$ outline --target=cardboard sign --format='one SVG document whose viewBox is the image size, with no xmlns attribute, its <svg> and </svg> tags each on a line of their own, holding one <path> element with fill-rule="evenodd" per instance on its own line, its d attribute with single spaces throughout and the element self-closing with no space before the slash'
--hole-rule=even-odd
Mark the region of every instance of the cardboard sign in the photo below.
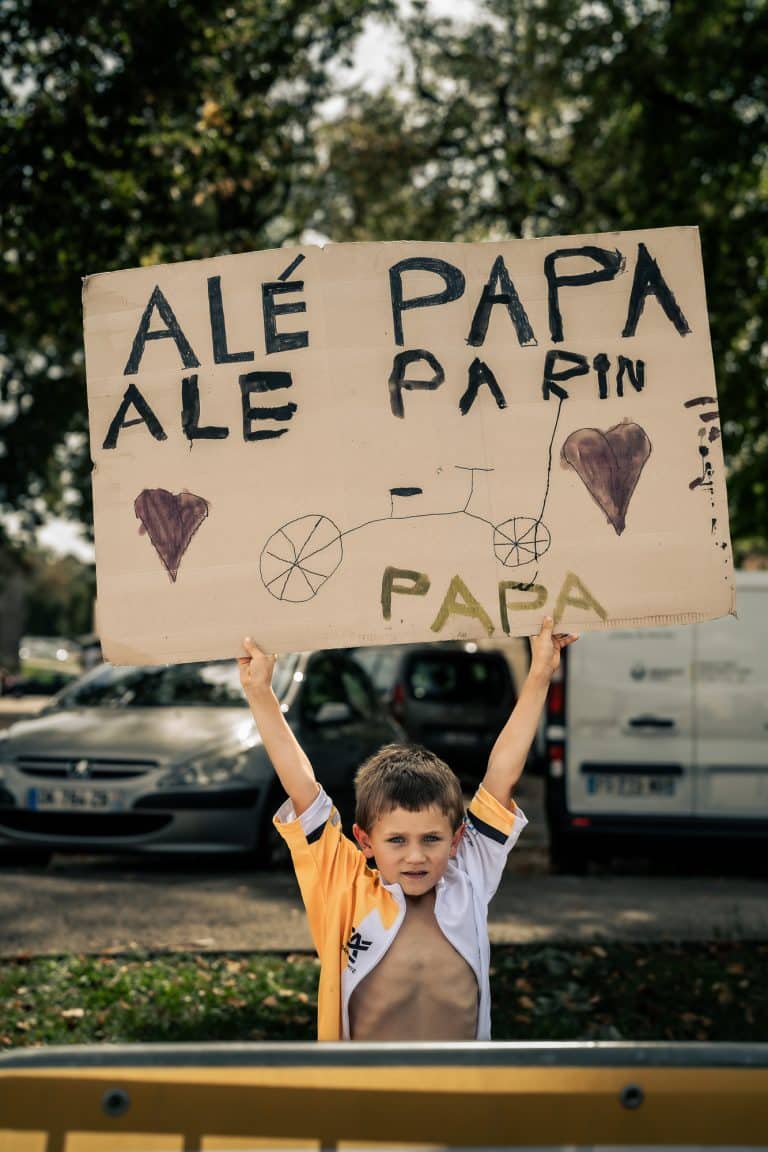
<svg viewBox="0 0 768 1152">
<path fill-rule="evenodd" d="M 734 611 L 733 577 L 722 450 L 698 233 L 694 227 L 478 244 L 388 243 L 283 249 L 91 276 L 84 284 L 85 335 L 94 487 L 99 627 L 105 654 L 114 663 L 173 662 L 236 655 L 246 633 L 271 652 L 377 643 L 531 634 L 549 612 L 563 631 L 693 622 Z"/>
</svg>

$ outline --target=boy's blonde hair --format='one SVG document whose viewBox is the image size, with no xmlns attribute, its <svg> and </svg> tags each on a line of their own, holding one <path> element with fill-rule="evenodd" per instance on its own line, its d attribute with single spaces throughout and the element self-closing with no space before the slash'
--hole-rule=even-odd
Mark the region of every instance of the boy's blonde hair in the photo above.
<svg viewBox="0 0 768 1152">
<path fill-rule="evenodd" d="M 461 785 L 453 772 L 440 758 L 421 746 L 386 745 L 361 765 L 355 776 L 356 822 L 364 831 L 370 832 L 377 818 L 396 807 L 417 811 L 435 805 L 448 817 L 454 833 L 462 823 L 465 812 Z"/>
</svg>

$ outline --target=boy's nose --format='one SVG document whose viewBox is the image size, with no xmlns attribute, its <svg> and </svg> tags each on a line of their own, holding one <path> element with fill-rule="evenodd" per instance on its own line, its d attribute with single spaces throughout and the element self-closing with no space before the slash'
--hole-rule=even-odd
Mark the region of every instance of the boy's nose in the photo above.
<svg viewBox="0 0 768 1152">
<path fill-rule="evenodd" d="M 406 860 L 409 862 L 422 862 L 425 858 L 425 853 L 423 849 L 419 844 L 408 847 L 406 854 Z"/>
</svg>

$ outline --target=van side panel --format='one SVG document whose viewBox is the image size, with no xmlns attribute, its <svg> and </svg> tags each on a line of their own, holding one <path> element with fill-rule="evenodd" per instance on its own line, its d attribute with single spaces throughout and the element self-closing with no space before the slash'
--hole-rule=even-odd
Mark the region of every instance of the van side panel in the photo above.
<svg viewBox="0 0 768 1152">
<path fill-rule="evenodd" d="M 572 814 L 674 817 L 691 816 L 694 807 L 693 764 L 693 721 L 691 667 L 693 648 L 693 629 L 689 627 L 637 631 L 623 630 L 583 636 L 568 653 L 566 780 L 566 804 Z"/>
<path fill-rule="evenodd" d="M 768 590 L 767 586 L 740 588 L 737 601 L 738 619 L 729 617 L 697 626 L 694 671 L 697 704 L 694 749 L 697 785 L 694 801 L 696 815 L 703 817 L 768 817 Z"/>
</svg>

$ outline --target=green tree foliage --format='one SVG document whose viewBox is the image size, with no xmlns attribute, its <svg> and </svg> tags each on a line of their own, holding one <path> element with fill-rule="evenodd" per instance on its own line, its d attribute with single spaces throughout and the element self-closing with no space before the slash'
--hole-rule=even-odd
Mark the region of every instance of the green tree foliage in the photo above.
<svg viewBox="0 0 768 1152">
<path fill-rule="evenodd" d="M 290 207 L 294 189 L 308 181 L 316 164 L 313 128 L 317 110 L 332 90 L 332 68 L 345 60 L 366 15 L 387 9 L 390 0 L 244 0 L 229 7 L 206 0 L 93 0 L 89 3 L 46 0 L 3 0 L 0 28 L 0 203 L 4 268 L 0 293 L 0 511 L 14 505 L 33 517 L 43 506 L 67 510 L 67 493 L 78 492 L 68 511 L 88 521 L 89 470 L 80 295 L 82 275 L 119 268 L 276 246 L 296 236 L 299 224 Z"/>
<path fill-rule="evenodd" d="M 24 562 L 26 570 L 26 632 L 32 635 L 74 637 L 90 632 L 93 627 L 93 608 L 95 596 L 95 574 L 93 566 L 82 562 L 72 555 L 56 557 L 43 550 L 26 551 Z"/>
<path fill-rule="evenodd" d="M 416 3 L 402 26 L 406 55 L 401 76 L 389 92 L 358 97 L 327 130 L 327 194 L 319 198 L 311 222 L 335 240 L 409 238 L 468 240 L 696 224 L 700 227 L 727 459 L 733 534 L 743 545 L 768 543 L 768 198 L 768 13 L 763 0 L 606 0 L 577 4 L 563 0 L 483 0 L 469 25 L 432 17 L 426 3 Z"/>
<path fill-rule="evenodd" d="M 0 507 L 61 505 L 71 484 L 82 496 L 69 512 L 88 520 L 88 470 L 79 288 L 83 273 L 280 245 L 311 225 L 335 240 L 413 239 L 468 240 L 698 223 L 701 230 L 727 459 L 734 537 L 768 545 L 766 349 L 768 345 L 767 114 L 768 15 L 765 0 L 480 0 L 468 23 L 436 18 L 425 0 L 412 0 L 401 21 L 404 54 L 401 74 L 386 91 L 352 93 L 333 122 L 319 120 L 335 65 L 345 59 L 366 15 L 391 9 L 393 0 L 249 0 L 225 9 L 206 0 L 132 0 L 65 5 L 45 0 L 4 0 L 0 40 L 0 197 L 5 268 L 0 295 Z"/>
</svg>

